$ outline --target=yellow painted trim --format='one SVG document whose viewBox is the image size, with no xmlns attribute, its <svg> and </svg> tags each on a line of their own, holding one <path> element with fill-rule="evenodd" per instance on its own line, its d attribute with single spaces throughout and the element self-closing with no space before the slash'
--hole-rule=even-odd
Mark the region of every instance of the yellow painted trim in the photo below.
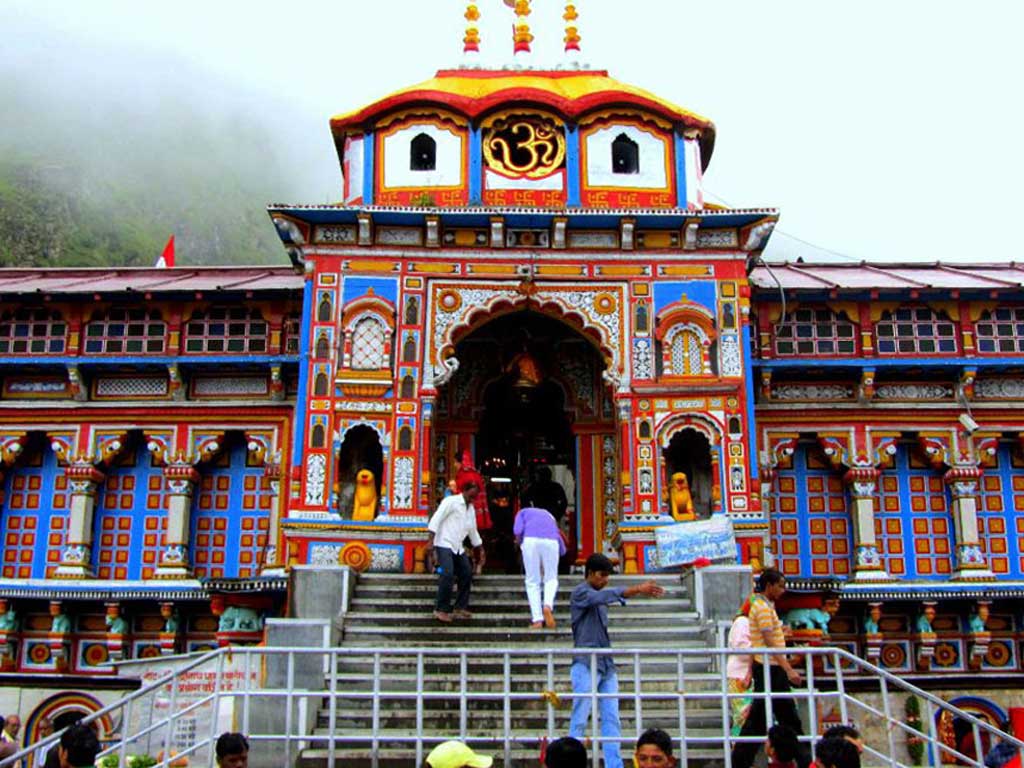
<svg viewBox="0 0 1024 768">
<path fill-rule="evenodd" d="M 579 265 L 539 265 L 535 268 L 539 275 L 559 276 L 581 276 L 586 274 L 586 267 Z"/>
<path fill-rule="evenodd" d="M 663 276 L 705 276 L 713 274 L 713 268 L 705 265 L 670 265 L 661 267 L 660 271 Z"/>
<path fill-rule="evenodd" d="M 453 274 L 456 270 L 456 265 L 450 263 L 432 262 L 415 262 L 410 265 L 410 271 L 417 272 L 421 272 L 437 274 Z"/>
<path fill-rule="evenodd" d="M 640 276 L 648 276 L 650 271 L 648 266 L 644 265 L 598 265 L 596 269 L 598 275 L 605 276 L 619 277 Z M 647 295 L 647 286 L 643 284 L 634 285 L 634 295 Z"/>
<path fill-rule="evenodd" d="M 361 260 L 346 261 L 344 267 L 345 271 L 374 272 L 381 272 L 388 273 L 400 271 L 401 267 L 400 262 L 388 262 Z"/>
</svg>

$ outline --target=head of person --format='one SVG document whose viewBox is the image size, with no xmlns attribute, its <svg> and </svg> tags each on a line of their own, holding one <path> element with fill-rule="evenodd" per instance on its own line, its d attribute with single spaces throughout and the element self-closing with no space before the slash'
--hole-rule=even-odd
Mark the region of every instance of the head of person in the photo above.
<svg viewBox="0 0 1024 768">
<path fill-rule="evenodd" d="M 449 490 L 453 493 L 458 493 L 458 485 L 457 480 L 453 478 L 448 481 L 448 486 Z"/>
<path fill-rule="evenodd" d="M 759 575 L 756 586 L 756 591 L 764 596 L 773 602 L 779 598 L 785 592 L 786 586 L 784 575 L 778 570 L 771 568 L 767 568 Z"/>
<path fill-rule="evenodd" d="M 492 764 L 492 757 L 477 754 L 469 747 L 461 741 L 452 740 L 444 742 L 436 746 L 425 759 L 425 768 L 489 768 Z"/>
<path fill-rule="evenodd" d="M 859 754 L 862 754 L 864 749 L 864 741 L 858 729 L 853 726 L 845 724 L 839 724 L 831 727 L 824 732 L 823 738 L 844 738 L 854 744 Z"/>
<path fill-rule="evenodd" d="M 16 738 L 21 728 L 21 722 L 20 717 L 16 714 L 11 714 L 6 717 L 4 723 L 4 731 L 12 738 Z"/>
<path fill-rule="evenodd" d="M 100 744 L 96 734 L 92 728 L 79 722 L 68 727 L 61 736 L 58 751 L 61 768 L 91 768 L 95 763 L 97 755 L 100 751 Z"/>
<path fill-rule="evenodd" d="M 52 735 L 54 730 L 52 722 L 50 718 L 43 716 L 38 722 L 37 728 L 38 736 L 40 740 Z"/>
<path fill-rule="evenodd" d="M 594 589 L 602 589 L 607 585 L 614 567 L 609 558 L 603 554 L 595 552 L 590 555 L 585 562 L 585 579 Z"/>
<path fill-rule="evenodd" d="M 545 753 L 545 768 L 587 768 L 588 762 L 586 749 L 582 742 L 572 737 L 563 737 L 553 741 L 549 744 Z"/>
<path fill-rule="evenodd" d="M 845 738 L 828 737 L 820 739 L 815 748 L 816 763 L 819 768 L 860 768 L 860 755 L 855 745 Z"/>
<path fill-rule="evenodd" d="M 770 759 L 780 763 L 791 763 L 796 759 L 798 751 L 798 738 L 796 733 L 791 729 L 783 725 L 774 725 L 769 729 L 766 744 L 766 751 Z"/>
<path fill-rule="evenodd" d="M 220 768 L 247 768 L 248 761 L 249 743 L 243 734 L 235 732 L 227 732 L 220 735 L 216 743 L 215 751 L 217 763 Z"/>
<path fill-rule="evenodd" d="M 466 502 L 467 503 L 471 503 L 476 499 L 479 494 L 480 489 L 478 485 L 475 481 L 470 480 L 463 484 L 461 492 Z"/>
<path fill-rule="evenodd" d="M 634 756 L 634 761 L 636 768 L 672 768 L 676 763 L 673 753 L 671 737 L 664 730 L 651 728 L 645 731 L 637 741 Z"/>
<path fill-rule="evenodd" d="M 552 473 L 551 468 L 545 465 L 541 465 L 537 470 L 536 475 L 538 481 L 543 482 L 550 482 L 552 479 Z"/>
</svg>

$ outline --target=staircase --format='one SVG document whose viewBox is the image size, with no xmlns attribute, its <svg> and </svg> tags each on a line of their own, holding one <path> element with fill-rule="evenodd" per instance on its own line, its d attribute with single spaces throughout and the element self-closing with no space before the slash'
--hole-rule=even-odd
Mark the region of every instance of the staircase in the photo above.
<svg viewBox="0 0 1024 768">
<path fill-rule="evenodd" d="M 394 695 L 419 691 L 441 695 L 423 701 L 422 733 L 439 741 L 464 735 L 474 748 L 496 756 L 495 765 L 502 765 L 506 732 L 512 733 L 512 765 L 536 765 L 541 736 L 567 734 L 571 702 L 553 702 L 558 695 L 571 693 L 568 656 L 527 655 L 523 652 L 573 647 L 567 598 L 581 576 L 563 577 L 556 605 L 557 630 L 531 629 L 522 577 L 489 575 L 475 577 L 471 601 L 472 619 L 445 625 L 432 618 L 436 578 L 427 575 L 369 574 L 360 577 L 344 623 L 342 648 L 387 650 L 375 671 L 373 653 L 344 654 L 333 673 L 338 692 L 332 724 L 329 698 L 321 703 L 310 747 L 303 752 L 299 765 L 310 768 L 328 765 L 328 751 L 322 738 L 334 732 L 337 765 L 369 765 L 375 752 L 380 766 L 414 766 L 418 713 L 415 698 Z M 665 699 L 642 702 L 642 729 L 660 726 L 675 736 L 680 724 L 679 675 L 676 658 L 651 659 L 649 653 L 706 647 L 705 631 L 678 576 L 657 579 L 667 592 L 661 599 L 639 597 L 609 609 L 609 625 L 613 648 L 642 650 L 641 692 L 666 694 Z M 721 735 L 722 713 L 717 700 L 686 702 L 686 732 L 692 738 L 707 733 L 708 749 L 689 749 L 688 762 L 720 763 L 723 753 L 712 744 Z M 629 755 L 636 733 L 633 654 L 620 653 L 617 657 L 624 752 Z M 720 681 L 709 660 L 697 657 L 685 661 L 685 690 L 720 690 Z M 505 661 L 495 650 L 513 650 L 507 665 L 511 691 L 525 698 L 512 700 L 507 723 L 501 693 L 505 688 Z M 375 675 L 380 688 L 377 743 L 372 739 L 373 700 L 351 694 L 371 691 Z M 420 671 L 414 655 L 394 655 L 403 648 L 451 649 L 451 653 L 425 657 Z M 612 585 L 630 585 L 649 577 L 614 576 Z M 460 712 L 461 669 L 465 669 L 465 713 Z"/>
</svg>

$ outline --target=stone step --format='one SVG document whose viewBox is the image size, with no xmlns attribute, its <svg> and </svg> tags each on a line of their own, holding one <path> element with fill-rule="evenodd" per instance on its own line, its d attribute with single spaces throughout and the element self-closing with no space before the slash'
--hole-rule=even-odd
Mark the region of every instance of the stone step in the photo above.
<svg viewBox="0 0 1024 768">
<path fill-rule="evenodd" d="M 378 745 L 375 750 L 369 742 L 361 745 L 350 744 L 335 747 L 335 765 L 350 768 L 368 768 L 375 765 L 379 768 L 409 768 L 415 765 L 416 752 L 413 746 Z M 505 763 L 502 742 L 490 741 L 486 742 L 472 742 L 471 746 L 479 753 L 494 756 L 493 768 L 536 768 L 540 750 L 538 743 L 522 747 L 517 741 L 510 752 L 511 762 Z M 725 764 L 722 749 L 709 745 L 708 747 L 688 750 L 686 764 L 687 768 L 720 768 Z M 328 764 L 329 751 L 321 746 L 302 751 L 295 768 L 334 768 Z M 635 740 L 624 740 L 622 744 L 623 755 L 628 765 Z M 429 746 L 423 750 L 424 758 L 429 752 Z"/>
<path fill-rule="evenodd" d="M 555 631 L 544 628 L 532 629 L 529 611 L 517 613 L 481 612 L 474 610 L 472 619 L 458 619 L 449 626 L 487 627 L 497 631 L 512 629 L 528 630 L 531 635 L 550 635 L 554 632 L 571 632 L 571 621 L 568 614 L 555 613 L 557 627 Z M 432 611 L 426 612 L 421 610 L 416 612 L 368 612 L 350 613 L 345 617 L 344 628 L 370 626 L 383 628 L 400 627 L 421 627 L 431 631 L 443 626 L 434 616 Z M 610 625 L 612 631 L 630 628 L 642 628 L 648 631 L 661 631 L 687 628 L 699 631 L 702 629 L 695 615 L 632 612 L 616 615 Z"/>
<path fill-rule="evenodd" d="M 396 601 L 394 597 L 385 595 L 370 597 L 357 596 L 350 601 L 348 615 L 384 611 L 399 615 L 408 612 L 419 612 L 433 609 L 435 592 L 424 592 L 423 600 L 408 600 Z M 681 599 L 661 598 L 652 600 L 631 600 L 624 606 L 613 606 L 613 615 L 618 616 L 635 613 L 658 613 L 677 614 L 681 613 L 697 618 L 690 599 Z M 529 607 L 525 597 L 520 596 L 510 600 L 498 598 L 483 598 L 475 592 L 471 596 L 471 607 L 474 613 L 499 613 L 514 610 L 528 613 Z M 569 616 L 568 602 L 555 599 L 555 616 Z"/>
<path fill-rule="evenodd" d="M 418 682 L 414 664 L 397 667 L 389 664 L 382 667 L 378 686 L 380 691 L 411 691 L 420 686 L 426 692 L 458 692 L 461 688 L 457 666 L 431 668 L 425 665 L 422 683 Z M 702 673 L 700 660 L 695 660 L 694 665 L 685 667 L 686 674 L 681 684 L 674 665 L 657 670 L 645 666 L 641 673 L 640 691 L 717 691 L 720 687 L 720 677 L 714 673 Z M 336 681 L 336 690 L 371 690 L 372 662 L 361 665 L 351 664 L 340 665 L 333 677 Z M 541 665 L 528 668 L 520 665 L 510 667 L 511 691 L 538 690 L 548 682 L 547 669 Z M 484 669 L 473 667 L 466 688 L 471 691 L 503 690 L 503 669 L 498 665 Z M 617 672 L 620 690 L 632 694 L 634 685 L 631 665 L 626 665 Z M 552 687 L 568 689 L 569 679 L 565 666 L 556 666 L 552 671 Z M 328 687 L 332 676 L 328 675 L 325 683 Z"/>
</svg>

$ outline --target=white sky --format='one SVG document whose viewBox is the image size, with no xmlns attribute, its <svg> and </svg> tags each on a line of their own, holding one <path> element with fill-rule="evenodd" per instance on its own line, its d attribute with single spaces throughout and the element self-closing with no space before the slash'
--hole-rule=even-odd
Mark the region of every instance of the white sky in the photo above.
<svg viewBox="0 0 1024 768">
<path fill-rule="evenodd" d="M 1016 225 L 1024 158 L 1021 143 L 1024 5 L 1020 0 L 961 2 L 938 0 L 787 0 L 742 2 L 730 0 L 577 0 L 585 62 L 715 120 L 719 140 L 705 181 L 708 190 L 733 206 L 778 206 L 783 216 L 768 254 L 776 258 L 840 259 L 786 237 L 791 235 L 855 259 L 999 261 L 1024 258 Z M 291 129 L 285 139 L 308 147 L 312 170 L 296 186 L 310 191 L 299 203 L 338 199 L 340 182 L 326 121 L 330 114 L 356 108 L 460 61 L 464 2 L 397 0 L 292 0 L 286 3 L 231 0 L 0 0 L 0 59 L 12 39 L 47 56 L 54 67 L 75 67 L 78 57 L 110 59 L 130 70 L 139 61 L 159 61 L 229 83 L 248 95 L 273 94 L 274 122 L 286 120 Z M 510 55 L 511 12 L 498 0 L 480 0 L 485 60 L 503 63 Z M 535 64 L 559 61 L 562 1 L 534 0 Z M 258 97 L 251 108 L 252 120 L 264 119 Z M 56 41 L 70 38 L 80 42 L 78 51 Z"/>
</svg>

